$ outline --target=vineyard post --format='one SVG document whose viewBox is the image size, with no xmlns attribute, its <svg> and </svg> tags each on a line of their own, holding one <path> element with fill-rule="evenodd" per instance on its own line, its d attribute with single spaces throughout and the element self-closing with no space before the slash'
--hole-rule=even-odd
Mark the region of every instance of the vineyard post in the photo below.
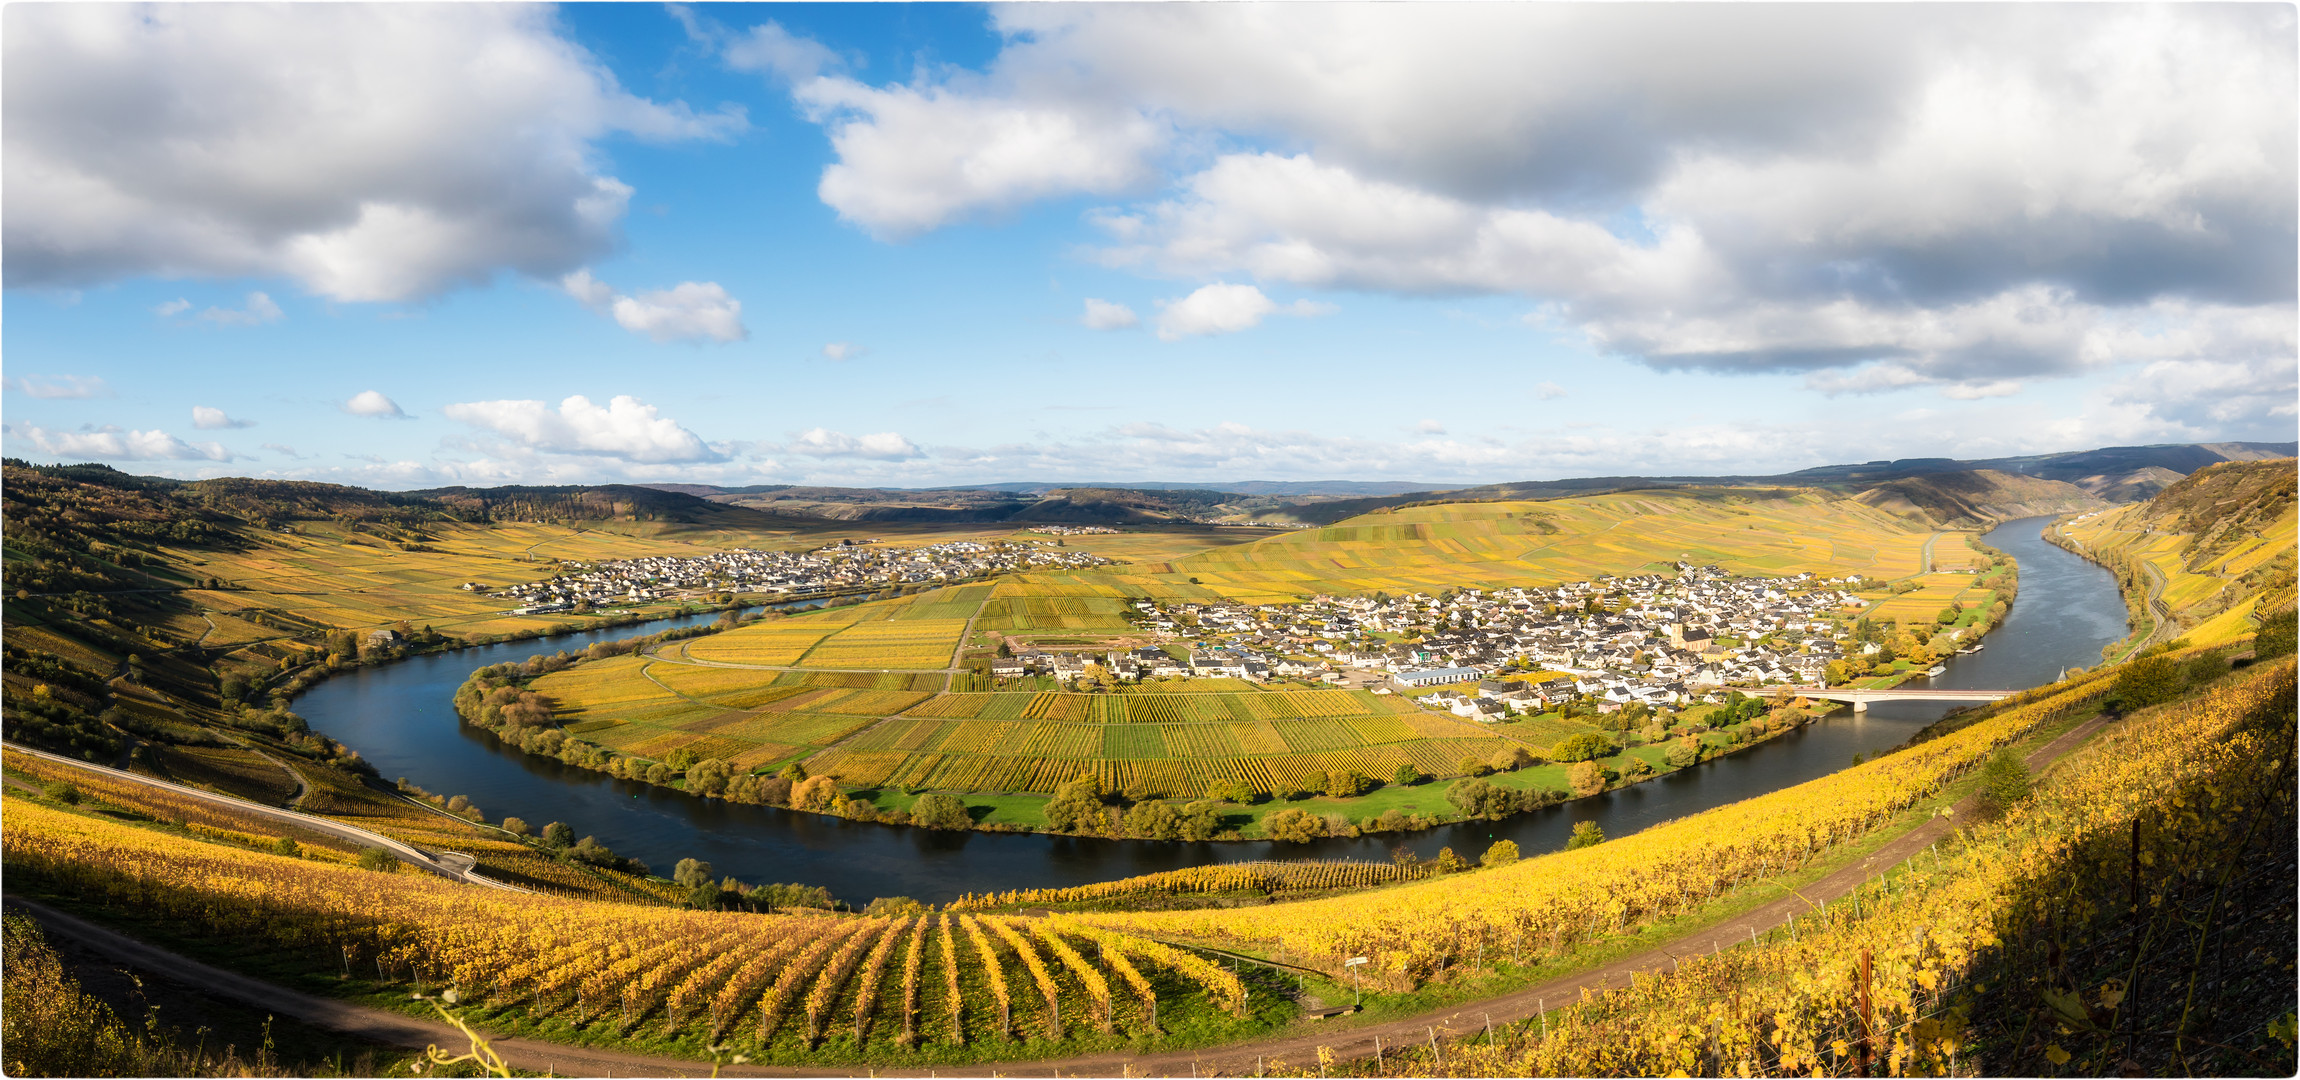
<svg viewBox="0 0 2300 1080">
<path fill-rule="evenodd" d="M 1429 1027 L 1429 1042 L 1436 1067 L 1443 1069 L 1442 1056 L 1434 1035 L 1434 1027 Z"/>
<path fill-rule="evenodd" d="M 1864 948 L 1861 953 L 1859 975 L 1859 1001 L 1862 1023 L 1862 1034 L 1858 1049 L 1858 1064 L 1859 1074 L 1866 1077 L 1869 1073 L 1872 1050 L 1871 1037 L 1874 1025 L 1874 1014 L 1871 993 L 1872 955 L 1870 949 Z"/>
<path fill-rule="evenodd" d="M 1375 1037 L 1377 1065 L 1377 1075 L 1387 1071 L 1383 1061 L 1383 1050 L 1380 1036 Z M 1193 1075 L 1195 1080 L 1195 1071 Z"/>
</svg>

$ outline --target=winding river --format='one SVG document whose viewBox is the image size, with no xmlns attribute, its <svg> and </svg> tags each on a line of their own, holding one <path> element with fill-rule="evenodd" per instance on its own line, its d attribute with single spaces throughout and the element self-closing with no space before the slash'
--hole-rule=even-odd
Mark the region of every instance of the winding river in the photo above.
<svg viewBox="0 0 2300 1080">
<path fill-rule="evenodd" d="M 315 728 L 356 749 L 388 778 L 403 777 L 436 793 L 465 794 L 492 816 L 517 815 L 536 825 L 557 819 L 665 873 L 678 858 L 694 856 L 746 881 L 816 884 L 857 905 L 876 896 L 906 895 L 934 903 L 968 892 L 1079 884 L 1201 864 L 1262 859 L 1384 859 L 1399 845 L 1428 857 L 1446 846 L 1473 858 L 1495 840 L 1514 839 L 1528 855 L 1561 847 L 1578 821 L 1595 820 L 1611 837 L 1813 779 L 1847 766 L 1853 757 L 1893 747 L 1948 710 L 1944 705 L 1911 702 L 1874 705 L 1866 714 L 1842 712 L 1741 752 L 1625 789 L 1496 822 L 1467 823 L 1418 833 L 1299 844 L 1120 841 L 1027 834 L 949 832 L 849 822 L 820 815 L 701 799 L 528 756 L 460 723 L 450 704 L 454 690 L 475 667 L 711 620 L 710 614 L 436 654 L 335 676 L 305 692 L 293 705 Z M 1944 688 L 2024 688 L 2052 681 L 2067 667 L 2097 665 L 2103 647 L 2126 634 L 2126 609 L 2110 573 L 2040 539 L 2045 517 L 2009 522 L 1988 533 L 1987 542 L 2015 557 L 2021 569 L 2020 599 L 1981 652 L 1949 661 L 1946 673 L 1922 685 Z"/>
</svg>

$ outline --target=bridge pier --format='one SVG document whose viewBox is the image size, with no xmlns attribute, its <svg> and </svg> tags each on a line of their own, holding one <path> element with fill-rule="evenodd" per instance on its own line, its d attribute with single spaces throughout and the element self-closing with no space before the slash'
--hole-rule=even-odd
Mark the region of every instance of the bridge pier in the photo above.
<svg viewBox="0 0 2300 1080">
<path fill-rule="evenodd" d="M 1852 711 L 1857 714 L 1868 712 L 1868 702 L 1864 699 L 1857 699 L 1852 702 Z"/>
</svg>

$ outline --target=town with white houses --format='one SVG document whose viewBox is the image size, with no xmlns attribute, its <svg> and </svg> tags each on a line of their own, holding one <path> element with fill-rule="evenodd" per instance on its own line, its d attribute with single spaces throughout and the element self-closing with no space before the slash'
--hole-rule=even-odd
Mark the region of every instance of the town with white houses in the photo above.
<svg viewBox="0 0 2300 1080">
<path fill-rule="evenodd" d="M 1089 568 L 1113 562 L 1103 557 L 1046 544 L 958 541 L 911 547 L 882 546 L 868 539 L 845 541 L 804 553 L 742 549 L 693 557 L 660 556 L 607 562 L 572 564 L 555 578 L 502 588 L 499 594 L 522 603 L 513 613 L 529 614 L 689 597 L 716 592 L 762 594 L 793 599 L 910 585 L 938 585 L 1021 571 Z M 498 592 L 476 582 L 463 585 L 466 590 Z"/>
<path fill-rule="evenodd" d="M 1051 674 L 1067 680 L 1091 675 L 1090 664 L 1113 678 L 1226 677 L 1256 680 L 1295 678 L 1391 692 L 1464 684 L 1426 696 L 1461 715 L 1496 720 L 1575 698 L 1594 699 L 1605 713 L 1638 701 L 1656 709 L 1721 699 L 1727 690 L 1820 683 L 1827 664 L 1843 656 L 1851 636 L 1844 623 L 1868 604 L 1848 591 L 1859 579 L 1733 577 L 1716 567 L 1681 565 L 1676 576 L 1649 575 L 1562 584 L 1551 588 L 1466 589 L 1437 596 L 1326 598 L 1295 605 L 1135 602 L 1140 626 L 1171 645 L 1104 654 L 1030 653 L 996 661 L 993 675 Z M 1544 673 L 1547 679 L 1503 679 L 1503 675 Z"/>
</svg>

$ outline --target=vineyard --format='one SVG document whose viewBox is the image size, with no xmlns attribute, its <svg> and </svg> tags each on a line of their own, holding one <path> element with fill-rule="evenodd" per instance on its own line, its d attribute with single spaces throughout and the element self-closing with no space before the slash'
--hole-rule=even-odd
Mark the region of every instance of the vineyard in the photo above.
<svg viewBox="0 0 2300 1080">
<path fill-rule="evenodd" d="M 525 845 L 379 795 L 333 769 L 306 769 L 311 786 L 300 807 L 423 848 L 456 850 L 473 855 L 484 875 L 539 892 L 626 898 L 644 893 L 640 878 L 600 868 L 582 869 L 541 856 Z M 8 773 L 40 784 L 67 783 L 80 790 L 84 798 L 206 840 L 273 851 L 282 839 L 295 841 L 305 859 L 350 863 L 358 847 L 339 837 L 151 786 L 10 751 L 4 755 Z"/>
<path fill-rule="evenodd" d="M 2295 1065 L 2289 1027 L 2293 999 L 2293 665 L 2289 659 L 2116 726 L 2076 753 L 2001 821 L 1979 827 L 1755 947 L 1686 958 L 1678 969 L 1549 1015 L 1540 1030 L 1508 1043 L 1449 1047 L 1441 1064 L 1427 1055 L 1392 1056 L 1389 1075 L 1874 1075 L 2290 1075 Z"/>
<path fill-rule="evenodd" d="M 1504 960 L 1518 963 L 1563 954 L 1576 944 L 1688 913 L 1725 890 L 1795 868 L 1860 837 L 1935 794 L 1997 750 L 2047 723 L 2082 715 L 2112 690 L 2113 678 L 2097 674 L 2017 701 L 2000 713 L 1950 734 L 1808 783 L 1668 823 L 1595 847 L 1560 852 L 1470 876 L 1404 886 L 1372 893 L 1256 908 L 1084 916 L 1114 928 L 1270 949 L 1295 963 L 1338 972 L 1344 957 L 1369 956 L 1369 974 L 1395 990 L 1418 986 L 1454 968 Z"/>
<path fill-rule="evenodd" d="M 1054 1054 L 1183 1032 L 1194 1038 L 1243 1035 L 1265 1023 L 1238 977 L 1186 951 L 1106 928 L 1042 919 L 950 913 L 894 917 L 699 912 L 546 897 L 506 899 L 437 879 L 313 863 L 188 840 L 10 798 L 4 860 L 14 889 L 127 910 L 194 935 L 233 941 L 251 957 L 353 975 L 381 1000 L 404 1000 L 408 988 L 454 987 L 480 1020 L 501 1030 L 648 1041 L 694 1054 L 722 1039 L 757 1060 L 824 1062 L 898 1051 L 924 1062 Z"/>
<path fill-rule="evenodd" d="M 1462 775 L 1464 760 L 1486 761 L 1515 743 L 1482 726 L 1418 707 L 1405 698 L 1338 689 L 1263 693 L 1235 680 L 1209 680 L 1228 692 L 1089 694 L 1047 692 L 941 693 L 944 675 L 928 672 L 763 671 L 705 666 L 628 655 L 586 661 L 533 680 L 531 689 L 550 698 L 569 736 L 617 753 L 655 761 L 681 750 L 749 770 L 802 760 L 810 774 L 830 775 L 847 788 L 897 787 L 966 792 L 1050 793 L 1071 780 L 1095 776 L 1107 790 L 1145 797 L 1197 797 L 1214 785 L 1236 781 L 1263 795 L 1318 790 L 1327 774 L 1346 770 L 1386 779 L 1405 767 L 1438 778 Z M 755 630 L 748 628 L 682 643 L 692 648 Z M 916 625 L 875 620 L 854 629 Z"/>
<path fill-rule="evenodd" d="M 1366 888 L 1419 880 L 1436 872 L 1435 865 L 1328 861 L 1277 862 L 1260 861 L 1199 866 L 1079 886 L 1008 891 L 994 894 L 963 896 L 943 906 L 950 911 L 993 910 L 1029 906 L 1088 905 L 1107 901 L 1145 897 L 1201 894 L 1256 893 L 1271 897 L 1336 890 Z"/>
<path fill-rule="evenodd" d="M 1001 583 L 999 597 L 1149 596 L 1282 603 L 1315 593 L 1434 592 L 1461 586 L 1547 585 L 1609 574 L 1635 573 L 1680 559 L 1721 565 L 1734 572 L 1759 574 L 1801 570 L 1830 575 L 1854 572 L 1894 580 L 1917 572 L 1926 535 L 1885 511 L 1813 490 L 1706 488 L 1628 492 L 1533 502 L 1467 503 L 1412 507 L 1356 517 L 1329 527 L 1294 531 L 1250 544 L 1211 549 L 1183 557 L 1089 573 L 1038 573 Z"/>
</svg>

